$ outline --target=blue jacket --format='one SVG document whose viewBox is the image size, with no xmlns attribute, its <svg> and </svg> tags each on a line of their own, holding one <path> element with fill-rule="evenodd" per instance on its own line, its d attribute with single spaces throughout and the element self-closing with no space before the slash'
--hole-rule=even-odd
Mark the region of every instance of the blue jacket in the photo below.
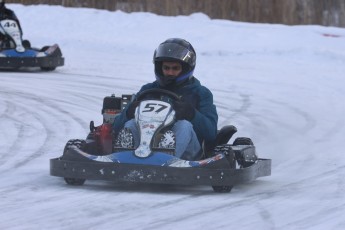
<svg viewBox="0 0 345 230">
<path fill-rule="evenodd" d="M 213 95 L 209 89 L 201 85 L 199 80 L 193 78 L 189 80 L 189 81 L 182 85 L 174 88 L 169 88 L 169 90 L 175 93 L 180 96 L 186 101 L 190 102 L 196 110 L 195 115 L 191 122 L 196 133 L 198 137 L 200 144 L 204 141 L 209 142 L 214 142 L 216 138 L 217 131 L 218 113 L 217 115 L 216 107 L 213 103 Z M 128 119 L 126 116 L 127 106 L 120 115 L 116 117 L 113 127 L 116 133 L 123 127 L 125 123 Z M 138 93 L 142 92 L 142 91 L 154 88 L 161 88 L 157 81 L 150 83 L 143 86 Z"/>
</svg>

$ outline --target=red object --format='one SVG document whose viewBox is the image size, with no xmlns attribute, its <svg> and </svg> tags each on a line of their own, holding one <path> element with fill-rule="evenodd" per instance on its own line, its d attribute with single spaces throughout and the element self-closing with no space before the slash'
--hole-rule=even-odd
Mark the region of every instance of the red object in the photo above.
<svg viewBox="0 0 345 230">
<path fill-rule="evenodd" d="M 109 154 L 112 153 L 112 125 L 107 123 L 103 123 L 102 125 L 97 127 L 95 133 L 95 139 L 98 144 L 103 155 Z"/>
</svg>

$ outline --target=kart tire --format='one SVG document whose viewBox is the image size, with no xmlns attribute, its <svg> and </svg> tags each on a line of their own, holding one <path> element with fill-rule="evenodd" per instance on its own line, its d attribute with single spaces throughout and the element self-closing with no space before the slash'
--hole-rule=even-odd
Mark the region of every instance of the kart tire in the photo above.
<svg viewBox="0 0 345 230">
<path fill-rule="evenodd" d="M 46 72 L 53 71 L 57 68 L 55 67 L 41 67 L 42 72 L 43 71 L 48 71 Z M 45 46 L 41 48 L 40 51 L 40 52 L 44 52 L 50 48 L 50 46 Z M 55 52 L 54 57 L 55 55 L 60 56 L 62 56 L 62 53 L 60 49 L 57 49 L 56 54 Z"/>
<path fill-rule="evenodd" d="M 212 186 L 214 192 L 221 193 L 228 193 L 232 190 L 233 186 Z"/>
<path fill-rule="evenodd" d="M 71 146 L 75 146 L 80 149 L 83 149 L 85 145 L 85 140 L 77 139 L 70 139 L 66 144 L 64 150 L 64 154 Z M 65 177 L 64 179 L 67 184 L 69 185 L 80 186 L 84 184 L 86 180 L 85 179 L 73 178 L 67 178 Z"/>
<path fill-rule="evenodd" d="M 235 169 L 236 167 L 236 160 L 234 151 L 230 148 L 231 149 L 227 150 L 226 158 L 228 159 L 230 166 L 231 169 Z M 232 191 L 233 185 L 221 185 L 219 186 L 212 186 L 214 192 L 221 193 L 228 193 Z"/>
<path fill-rule="evenodd" d="M 65 182 L 69 185 L 78 186 L 80 186 L 84 184 L 86 180 L 85 179 L 69 178 L 64 178 Z"/>
<path fill-rule="evenodd" d="M 249 145 L 254 146 L 254 145 L 253 141 L 249 138 L 245 137 L 237 137 L 233 143 L 234 146 L 239 145 Z M 247 162 L 243 159 L 244 157 L 240 155 L 236 155 L 237 160 L 241 168 L 245 168 L 249 167 L 255 163 L 253 162 Z"/>
<path fill-rule="evenodd" d="M 43 71 L 48 71 L 46 72 L 53 71 L 57 68 L 55 67 L 41 67 L 42 72 Z"/>
<path fill-rule="evenodd" d="M 75 146 L 80 149 L 83 150 L 86 143 L 85 140 L 79 139 L 70 139 L 66 144 L 64 150 L 64 154 L 66 150 L 72 146 Z"/>
<path fill-rule="evenodd" d="M 238 137 L 238 139 L 237 137 L 233 143 L 234 146 L 239 145 L 252 145 L 252 146 L 254 145 L 252 140 L 250 138 L 244 137 Z"/>
</svg>

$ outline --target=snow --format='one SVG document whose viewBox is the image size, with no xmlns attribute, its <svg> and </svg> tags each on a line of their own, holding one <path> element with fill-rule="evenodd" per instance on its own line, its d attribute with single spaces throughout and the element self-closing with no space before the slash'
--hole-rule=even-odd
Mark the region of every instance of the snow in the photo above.
<svg viewBox="0 0 345 230">
<path fill-rule="evenodd" d="M 345 29 L 341 28 L 317 26 L 291 26 L 267 24 L 254 24 L 220 20 L 212 20 L 200 12 L 189 16 L 167 17 L 159 16 L 149 13 L 128 13 L 89 9 L 66 8 L 57 6 L 8 4 L 21 20 L 25 38 L 30 40 L 33 46 L 41 47 L 45 45 L 59 44 L 66 59 L 66 65 L 53 72 L 27 71 L 1 71 L 0 76 L 0 229 L 84 229 L 258 229 L 345 229 L 345 163 L 344 159 L 345 115 Z M 83 187 L 66 186 L 63 179 L 49 175 L 49 159 L 60 156 L 67 141 L 72 138 L 86 138 L 90 120 L 98 124 L 102 123 L 101 109 L 103 97 L 113 94 L 117 95 L 135 93 L 143 83 L 154 81 L 152 58 L 154 49 L 162 42 L 169 37 L 181 37 L 191 42 L 197 52 L 197 64 L 195 76 L 213 92 L 219 115 L 219 127 L 230 124 L 235 125 L 239 130 L 235 137 L 244 136 L 253 138 L 260 157 L 272 159 L 272 176 L 259 178 L 253 183 L 235 186 L 230 194 L 216 194 L 207 186 L 178 186 L 118 184 L 100 181 L 87 181 Z"/>
</svg>

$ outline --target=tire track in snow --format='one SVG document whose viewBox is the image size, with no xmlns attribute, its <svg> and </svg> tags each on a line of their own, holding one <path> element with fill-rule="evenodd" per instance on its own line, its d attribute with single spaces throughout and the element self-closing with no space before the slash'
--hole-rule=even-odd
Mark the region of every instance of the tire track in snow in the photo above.
<svg viewBox="0 0 345 230">
<path fill-rule="evenodd" d="M 0 96 L 4 101 L 5 106 L 3 112 L 0 116 L 0 117 L 1 133 L 4 136 L 1 138 L 0 153 L 2 152 L 0 162 L 0 167 L 6 160 L 6 158 L 10 157 L 10 154 L 8 154 L 8 149 L 10 149 L 16 144 L 16 140 L 19 138 L 21 127 L 17 128 L 19 131 L 14 134 L 11 138 L 8 138 L 9 136 L 5 133 L 7 128 L 10 128 L 10 126 L 16 126 L 16 119 L 15 119 L 8 115 L 13 113 L 15 111 L 15 107 L 10 103 L 6 100 L 3 98 L 6 98 L 4 94 L 3 96 L 1 90 L 0 92 Z M 12 139 L 11 140 L 12 143 L 4 143 L 7 141 L 11 141 L 8 139 Z"/>
<path fill-rule="evenodd" d="M 205 215 L 205 212 L 209 214 L 214 212 L 214 215 L 210 221 L 208 222 L 212 222 L 212 228 L 217 229 L 221 229 L 221 228 L 229 225 L 223 221 L 218 225 L 216 219 L 217 213 L 222 213 L 227 212 L 230 210 L 235 210 L 244 206 L 249 206 L 247 205 L 255 206 L 258 211 L 250 211 L 253 213 L 257 213 L 258 216 L 266 221 L 268 226 L 272 226 L 266 229 L 274 229 L 274 224 L 269 211 L 259 204 L 261 200 L 270 199 L 267 195 L 263 194 L 241 198 L 240 200 L 236 200 L 227 194 L 219 196 L 224 197 L 222 204 L 217 203 L 217 204 L 212 203 L 208 206 L 203 207 L 204 194 L 199 196 L 194 199 L 189 199 L 195 197 L 184 197 L 187 199 L 181 199 L 182 202 L 181 205 L 186 206 L 190 204 L 200 203 L 201 205 L 196 209 L 189 209 L 187 208 L 188 212 L 174 213 L 174 215 L 168 215 L 162 216 L 157 213 L 168 213 L 168 207 L 155 207 L 155 209 L 151 209 L 147 210 L 152 216 L 159 216 L 149 223 L 146 223 L 142 229 L 145 230 L 161 229 L 167 227 L 170 229 L 176 229 L 183 228 L 183 226 L 190 226 L 189 230 L 190 229 L 198 229 L 202 228 L 208 220 L 202 221 L 200 219 L 199 224 L 195 224 L 195 220 Z M 174 200 L 172 200 L 169 205 L 176 206 L 180 203 L 174 204 Z M 234 220 L 230 217 L 228 224 L 230 224 Z M 192 228 L 188 223 L 194 224 Z M 205 196 L 208 198 L 210 196 Z M 138 227 L 140 224 L 138 222 Z"/>
<path fill-rule="evenodd" d="M 254 214 L 266 224 L 265 229 L 272 229 L 283 228 L 283 229 L 294 226 L 299 226 L 304 229 L 314 225 L 312 224 L 318 222 L 319 217 L 324 215 L 326 220 L 331 213 L 341 214 L 345 204 L 344 202 L 340 202 L 338 206 L 325 209 L 327 210 L 317 211 L 317 210 L 306 219 L 296 219 L 295 221 L 282 225 L 277 225 L 272 217 L 275 210 L 270 208 L 271 202 L 273 200 L 286 199 L 287 195 L 292 199 L 294 197 L 290 195 L 295 193 L 298 197 L 298 187 L 303 186 L 310 187 L 313 183 L 316 189 L 320 188 L 319 182 L 320 178 L 325 178 L 325 181 L 329 176 L 341 171 L 345 171 L 345 166 L 341 166 L 341 167 L 331 170 L 326 173 L 321 173 L 317 175 L 286 184 L 281 187 L 270 190 L 267 190 L 259 192 L 254 192 L 240 199 L 234 194 L 235 197 L 225 195 L 222 204 L 210 204 L 210 206 L 204 207 L 200 207 L 197 210 L 191 211 L 187 214 L 185 212 L 176 214 L 172 216 L 168 215 L 157 219 L 153 222 L 149 224 L 146 224 L 144 229 L 161 229 L 168 226 L 178 229 L 189 223 L 194 223 L 193 219 L 203 216 L 205 212 L 209 213 L 226 212 L 229 210 L 234 210 L 249 206 L 253 207 L 248 214 L 248 216 Z M 214 229 L 220 229 L 225 224 L 224 220 L 219 227 L 214 217 L 212 220 Z M 153 216 L 155 212 L 164 212 L 158 207 L 154 207 L 159 209 L 157 210 L 151 210 L 150 212 Z M 201 222 L 200 226 L 196 225 L 193 229 L 198 229 L 203 226 L 204 222 Z M 236 221 L 240 222 L 240 220 L 236 220 L 229 218 L 229 225 L 232 221 Z M 185 200 L 194 203 L 199 201 L 197 200 Z M 200 199 L 204 198 L 200 195 Z M 255 217 L 251 216 L 251 220 Z M 173 200 L 170 204 L 173 205 Z M 184 223 L 179 225 L 178 223 Z"/>
<path fill-rule="evenodd" d="M 73 114 L 73 112 L 68 111 L 63 107 L 67 104 L 77 109 L 80 108 L 84 108 L 84 106 L 68 101 L 49 99 L 50 95 L 46 97 L 39 96 L 31 92 L 27 93 L 16 89 L 10 90 L 1 91 L 2 99 L 10 106 L 1 114 L 2 118 L 9 117 L 16 126 L 20 126 L 17 130 L 18 135 L 11 146 L 10 146 L 5 158 L 2 158 L 1 165 L 11 161 L 12 168 L 18 168 L 43 155 L 49 153 L 49 149 L 54 140 L 63 129 L 65 134 L 70 131 L 70 127 L 72 123 L 75 123 L 87 130 L 88 124 L 78 117 Z M 30 124 L 26 123 L 32 119 L 34 120 L 37 126 L 42 126 L 41 133 L 44 133 L 45 137 L 41 137 L 42 143 L 35 145 L 36 150 L 23 158 L 23 156 L 18 156 L 25 147 L 21 143 L 30 140 L 35 143 L 35 137 L 30 136 L 27 131 L 31 132 L 35 130 L 35 126 L 30 128 Z M 55 127 L 57 124 L 64 128 Z M 7 170 L 2 167 L 1 171 Z M 34 92 L 36 90 L 30 90 Z"/>
<path fill-rule="evenodd" d="M 53 104 L 49 101 L 37 97 L 37 96 L 25 93 L 13 92 L 17 96 L 19 96 L 19 100 L 11 100 L 14 105 L 19 117 L 14 117 L 15 121 L 20 127 L 18 130 L 18 136 L 13 145 L 9 150 L 9 156 L 13 159 L 12 168 L 17 168 L 24 165 L 48 152 L 49 154 L 49 147 L 51 143 L 57 135 L 56 135 L 60 129 L 56 130 L 55 123 L 62 115 L 70 117 L 68 120 L 72 120 L 81 126 L 86 126 L 85 122 L 63 110 Z M 36 150 L 23 156 L 23 151 L 26 147 L 24 142 L 33 142 L 42 141 L 35 146 Z M 62 126 L 67 127 L 72 123 L 70 122 L 62 121 Z M 32 136 L 32 132 L 39 134 L 40 140 L 37 140 L 37 136 Z M 27 120 L 31 121 L 35 121 L 36 124 L 32 125 L 27 123 Z M 7 92 L 8 96 L 11 93 Z M 61 120 L 58 121 L 61 125 Z M 25 100 L 21 99 L 25 97 Z M 11 114 L 7 115 L 11 117 Z M 25 114 L 24 116 L 20 114 Z M 35 127 L 40 126 L 42 127 Z"/>
<path fill-rule="evenodd" d="M 176 205 L 187 206 L 190 202 L 195 203 L 204 201 L 204 195 L 210 192 L 193 193 L 193 194 L 158 202 L 151 206 L 145 206 L 137 209 L 138 213 L 132 214 L 128 214 L 133 210 L 128 210 L 124 213 L 117 215 L 126 219 L 129 215 L 133 220 L 138 219 L 139 222 L 137 226 L 144 226 L 153 229 L 159 229 L 165 227 L 167 223 L 176 223 L 177 227 L 180 220 L 183 224 L 194 223 L 193 219 L 197 218 L 203 215 L 205 211 L 217 213 L 219 211 L 235 210 L 240 209 L 254 203 L 258 217 L 263 219 L 264 222 L 268 222 L 269 229 L 274 229 L 275 224 L 271 219 L 271 214 L 269 209 L 265 209 L 263 204 L 272 198 L 278 199 L 284 199 L 286 192 L 291 193 L 305 182 L 293 184 L 287 183 L 286 187 L 282 186 L 282 191 L 278 190 L 269 191 L 269 197 L 265 194 L 258 192 L 246 197 L 238 198 L 235 193 L 233 197 L 229 194 L 225 199 L 223 203 L 214 205 L 210 204 L 211 207 L 206 207 L 204 210 L 201 204 L 198 211 L 194 211 L 187 213 L 183 211 L 174 217 L 167 215 L 158 215 L 161 213 L 168 213 L 169 206 L 173 207 Z M 256 104 L 251 100 L 250 95 L 235 94 L 233 98 L 242 98 L 236 103 L 240 104 L 239 109 L 230 114 L 230 119 L 236 119 L 241 118 L 240 122 L 258 123 L 265 120 L 269 123 L 278 124 L 291 131 L 295 130 L 296 126 L 290 126 L 286 123 L 277 119 L 271 119 L 267 121 L 265 114 L 255 114 L 251 111 Z M 72 91 L 67 95 L 75 98 L 79 97 L 83 101 L 90 99 L 94 104 L 97 100 L 88 94 L 97 94 L 101 90 L 107 89 L 107 84 L 102 83 L 97 86 L 86 81 L 81 84 L 81 90 L 76 92 L 73 87 L 79 85 L 73 83 L 68 85 L 65 92 Z M 262 98 L 264 105 L 270 108 L 277 108 L 277 110 L 282 110 L 289 114 L 295 115 L 304 119 L 308 119 L 308 113 L 305 113 L 301 110 L 293 110 L 299 106 L 289 108 L 289 105 L 283 105 L 278 101 L 272 101 Z M 156 221 L 152 222 L 147 225 L 141 225 L 140 219 L 141 213 L 148 210 L 150 214 L 158 216 Z M 69 105 L 59 98 L 56 103 L 57 106 L 65 107 L 65 105 L 82 109 L 83 105 L 71 101 Z M 101 225 L 103 221 L 105 222 L 113 215 L 106 214 L 102 217 L 98 216 L 96 221 Z M 315 123 L 301 122 L 302 126 L 307 129 L 313 129 L 317 124 Z M 92 91 L 83 93 L 83 89 L 95 89 L 94 93 Z M 80 193 L 80 189 L 77 190 L 73 189 L 70 194 Z M 96 196 L 91 190 L 90 195 L 97 202 Z M 270 114 L 273 118 L 280 114 Z M 46 114 L 51 110 L 45 109 Z M 68 226 L 67 220 L 64 226 Z M 206 224 L 202 220 L 200 224 Z M 224 222 L 218 226 L 224 226 Z M 50 96 L 45 100 L 49 101 Z M 315 177 L 315 182 L 319 179 Z M 85 225 L 86 229 L 90 226 Z M 224 107 L 226 110 L 226 102 Z M 77 216 L 73 217 L 77 220 Z M 72 216 L 70 220 L 74 220 Z M 66 117 L 69 121 L 69 116 Z M 17 187 L 20 188 L 20 183 Z M 299 114 L 300 111 L 303 113 Z M 54 102 L 55 100 L 50 100 Z"/>
<path fill-rule="evenodd" d="M 10 168 L 18 168 L 36 159 L 45 154 L 49 153 L 51 144 L 53 143 L 56 137 L 61 137 L 63 133 L 67 134 L 72 131 L 73 127 L 69 128 L 73 122 L 85 130 L 87 130 L 89 124 L 74 114 L 74 111 L 85 111 L 90 104 L 99 104 L 99 112 L 101 109 L 103 97 L 110 96 L 105 92 L 112 88 L 111 92 L 118 90 L 106 81 L 115 82 L 121 81 L 127 82 L 132 79 L 97 75 L 73 73 L 63 73 L 53 72 L 49 73 L 49 77 L 44 77 L 45 85 L 53 85 L 56 89 L 60 83 L 64 86 L 61 90 L 65 91 L 68 98 L 55 97 L 48 92 L 42 95 L 42 93 L 38 94 L 32 92 L 39 91 L 39 84 L 26 85 L 15 80 L 16 77 L 20 78 L 29 76 L 34 83 L 36 79 L 43 79 L 41 73 L 29 72 L 23 72 L 17 73 L 11 72 L 10 76 L 3 76 L 23 87 L 24 90 L 20 90 L 16 87 L 12 89 L 7 88 L 0 92 L 1 97 L 8 105 L 6 110 L 0 115 L 2 118 L 6 117 L 10 118 L 17 127 L 17 136 L 8 150 L 9 154 L 5 154 L 0 162 L 0 171 L 8 171 L 3 166 L 10 163 Z M 31 138 L 34 143 L 34 137 L 26 136 L 28 125 L 25 120 L 18 117 L 13 117 L 13 113 L 19 111 L 24 114 L 30 115 L 44 131 L 41 130 L 46 136 L 40 145 L 35 146 L 36 150 L 25 156 L 17 157 L 25 147 L 21 142 L 30 140 L 26 138 Z M 65 83 L 61 80 L 52 78 L 52 75 L 64 75 L 76 77 Z M 128 90 L 127 94 L 133 91 L 131 87 L 124 85 L 121 90 Z M 104 91 L 100 98 L 94 95 Z M 100 78 L 105 81 L 95 81 L 94 78 Z M 73 108 L 71 112 L 66 108 Z M 85 104 L 81 104 L 80 101 L 85 101 Z M 87 136 L 87 131 L 82 135 Z M 132 82 L 138 82 L 136 78 Z M 66 140 L 61 147 L 62 150 Z M 63 131 L 61 135 L 58 131 Z M 49 114 L 49 120 L 46 114 Z M 58 125 L 61 128 L 54 127 Z M 76 139 L 81 137 L 72 137 Z M 98 118 L 101 119 L 100 113 Z M 29 117 L 27 120 L 33 119 Z"/>
</svg>

